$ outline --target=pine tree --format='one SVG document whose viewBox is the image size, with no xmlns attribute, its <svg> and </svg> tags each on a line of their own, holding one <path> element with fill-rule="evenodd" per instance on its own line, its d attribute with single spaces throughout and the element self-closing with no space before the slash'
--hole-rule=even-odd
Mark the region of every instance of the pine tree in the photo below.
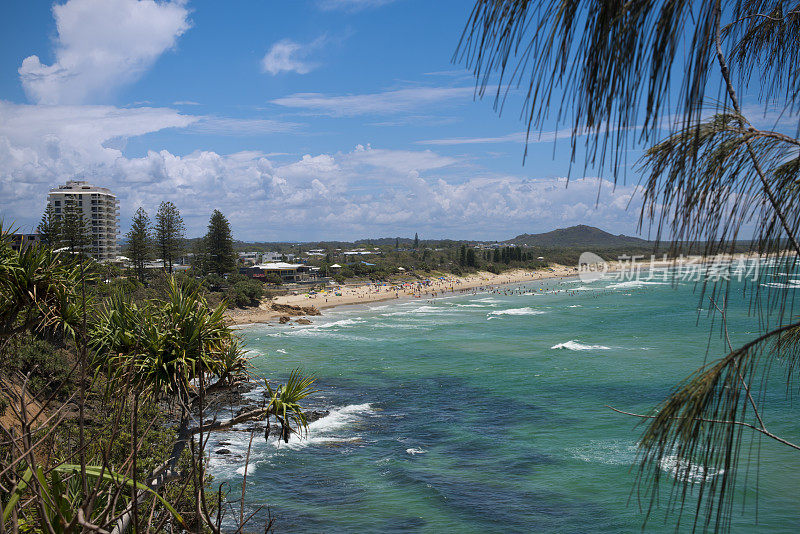
<svg viewBox="0 0 800 534">
<path fill-rule="evenodd" d="M 476 257 L 474 249 L 470 248 L 466 250 L 466 265 L 470 267 L 477 267 L 477 264 Z"/>
<path fill-rule="evenodd" d="M 161 202 L 156 217 L 156 224 L 155 228 L 156 242 L 164 265 L 168 267 L 169 273 L 173 272 L 173 263 L 182 252 L 185 227 L 182 218 L 178 209 L 172 202 Z"/>
<path fill-rule="evenodd" d="M 126 235 L 128 241 L 126 249 L 127 255 L 131 261 L 141 282 L 145 282 L 145 263 L 152 258 L 152 250 L 153 240 L 151 230 L 151 223 L 147 213 L 141 206 L 137 211 L 133 219 L 131 229 Z"/>
<path fill-rule="evenodd" d="M 413 248 L 416 249 L 419 247 L 419 240 L 418 233 L 415 233 Z"/>
<path fill-rule="evenodd" d="M 395 249 L 399 249 L 400 248 L 400 244 L 399 237 L 396 237 L 395 244 Z"/>
<path fill-rule="evenodd" d="M 499 248 L 495 248 L 493 252 L 492 262 L 496 263 L 500 263 L 501 261 L 501 256 Z"/>
<path fill-rule="evenodd" d="M 64 206 L 62 218 L 59 221 L 60 233 L 59 245 L 67 247 L 72 254 L 81 254 L 91 243 L 91 235 L 81 207 L 73 200 L 67 200 Z"/>
<path fill-rule="evenodd" d="M 467 256 L 466 245 L 461 245 L 460 249 L 459 260 L 459 265 L 463 267 L 464 266 L 466 266 L 467 262 Z"/>
<path fill-rule="evenodd" d="M 43 244 L 54 248 L 60 241 L 60 222 L 59 218 L 55 213 L 54 207 L 49 203 L 46 209 L 37 228 L 37 231 Z"/>
<path fill-rule="evenodd" d="M 218 210 L 213 211 L 208 227 L 208 232 L 204 239 L 205 248 L 207 257 L 206 266 L 206 270 L 220 275 L 220 276 L 234 271 L 236 267 L 236 258 L 233 246 L 233 240 L 229 223 L 225 216 Z"/>
</svg>

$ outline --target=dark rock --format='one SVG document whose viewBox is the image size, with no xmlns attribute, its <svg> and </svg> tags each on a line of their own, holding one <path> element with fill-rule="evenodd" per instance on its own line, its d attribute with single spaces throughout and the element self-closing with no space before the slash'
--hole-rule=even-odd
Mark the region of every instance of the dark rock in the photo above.
<svg viewBox="0 0 800 534">
<path fill-rule="evenodd" d="M 216 454 L 221 455 L 226 455 L 231 453 L 231 451 L 229 449 L 225 448 L 221 448 L 216 451 Z"/>
<path fill-rule="evenodd" d="M 291 321 L 291 318 L 288 316 L 281 316 L 279 319 L 279 323 L 281 324 L 285 324 Z"/>
<path fill-rule="evenodd" d="M 304 318 L 300 318 L 296 320 L 296 323 L 302 325 L 306 325 L 313 324 L 311 323 L 313 322 L 308 319 Z"/>
<path fill-rule="evenodd" d="M 277 304 L 273 303 L 271 306 L 272 310 L 276 311 L 289 316 L 303 316 L 301 315 L 318 316 L 322 314 L 315 306 L 297 306 L 282 304 Z"/>
<path fill-rule="evenodd" d="M 305 412 L 306 420 L 310 423 L 318 420 L 330 414 L 330 411 L 326 410 L 314 410 L 309 412 Z"/>
</svg>

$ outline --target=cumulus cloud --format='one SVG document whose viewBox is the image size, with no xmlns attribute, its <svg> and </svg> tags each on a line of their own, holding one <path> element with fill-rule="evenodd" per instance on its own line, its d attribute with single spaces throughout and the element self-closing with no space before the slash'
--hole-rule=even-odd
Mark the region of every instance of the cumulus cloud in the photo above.
<svg viewBox="0 0 800 534">
<path fill-rule="evenodd" d="M 475 90 L 470 87 L 416 87 L 375 93 L 352 95 L 327 95 L 319 93 L 297 93 L 270 101 L 281 106 L 299 109 L 311 114 L 341 117 L 375 114 L 389 114 L 407 112 L 455 100 L 462 100 L 471 96 Z"/>
<path fill-rule="evenodd" d="M 265 55 L 261 63 L 262 71 L 272 75 L 276 75 L 282 72 L 294 72 L 300 74 L 307 74 L 319 66 L 319 64 L 308 60 L 308 56 L 321 47 L 326 40 L 325 35 L 309 43 L 303 44 L 288 39 L 284 39 L 275 43 Z"/>
<path fill-rule="evenodd" d="M 53 10 L 58 34 L 55 51 L 55 62 L 51 65 L 43 64 L 38 56 L 34 55 L 25 58 L 18 70 L 23 87 L 30 100 L 45 104 L 75 104 L 91 102 L 105 98 L 115 89 L 135 81 L 166 51 L 175 46 L 177 38 L 189 29 L 188 11 L 181 1 L 159 2 L 152 0 L 69 0 L 65 3 L 54 5 Z"/>
<path fill-rule="evenodd" d="M 579 223 L 593 224 L 615 231 L 633 232 L 637 211 L 625 209 L 635 190 L 588 178 L 567 182 L 565 178 L 532 179 L 513 175 L 489 174 L 456 157 L 439 154 L 431 150 L 396 150 L 360 145 L 343 152 L 282 156 L 252 150 L 226 154 L 203 150 L 178 155 L 167 150 L 152 150 L 134 157 L 124 154 L 120 140 L 168 128 L 192 128 L 204 119 L 161 108 L 120 109 L 109 106 L 26 106 L 0 102 L 0 199 L 0 217 L 32 229 L 44 209 L 48 189 L 76 176 L 112 189 L 121 199 L 122 231 L 127 231 L 130 218 L 140 205 L 152 213 L 163 199 L 175 202 L 183 213 L 190 237 L 203 234 L 212 209 L 219 209 L 230 218 L 236 238 L 257 240 L 348 239 L 381 235 L 412 235 L 415 231 L 430 237 L 501 239 L 523 232 L 543 231 Z"/>
</svg>

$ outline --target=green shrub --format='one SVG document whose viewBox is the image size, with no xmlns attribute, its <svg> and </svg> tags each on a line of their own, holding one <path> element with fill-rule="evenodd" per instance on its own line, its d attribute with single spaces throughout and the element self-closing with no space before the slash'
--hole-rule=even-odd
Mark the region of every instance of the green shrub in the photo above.
<svg viewBox="0 0 800 534">
<path fill-rule="evenodd" d="M 267 283 L 276 285 L 280 285 L 284 282 L 282 278 L 279 274 L 275 273 L 268 273 L 265 277 L 264 281 Z"/>
<path fill-rule="evenodd" d="M 34 396 L 47 397 L 63 384 L 58 392 L 57 399 L 67 398 L 75 384 L 75 377 L 70 375 L 73 361 L 68 351 L 59 348 L 47 341 L 30 336 L 25 336 L 13 340 L 5 352 L 4 368 L 13 371 L 17 371 L 23 375 L 30 373 L 28 389 Z"/>
<path fill-rule="evenodd" d="M 237 282 L 225 290 L 225 297 L 228 301 L 229 307 L 238 307 L 242 308 L 250 306 L 258 306 L 263 295 L 263 286 L 260 282 L 253 280 L 242 280 Z"/>
<path fill-rule="evenodd" d="M 224 287 L 228 285 L 225 279 L 217 274 L 213 273 L 205 276 L 202 283 L 204 287 L 211 291 L 222 291 Z"/>
</svg>

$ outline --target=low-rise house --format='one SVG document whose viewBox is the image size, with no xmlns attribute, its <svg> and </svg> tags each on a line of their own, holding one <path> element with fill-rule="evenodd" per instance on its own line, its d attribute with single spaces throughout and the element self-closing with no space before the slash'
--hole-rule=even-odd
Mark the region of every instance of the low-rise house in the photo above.
<svg viewBox="0 0 800 534">
<path fill-rule="evenodd" d="M 273 274 L 277 274 L 285 283 L 292 283 L 300 281 L 301 277 L 298 272 L 298 268 L 305 267 L 301 264 L 291 264 L 284 262 L 270 262 L 255 265 L 251 267 L 241 268 L 239 273 L 259 279 L 264 279 Z"/>
</svg>

